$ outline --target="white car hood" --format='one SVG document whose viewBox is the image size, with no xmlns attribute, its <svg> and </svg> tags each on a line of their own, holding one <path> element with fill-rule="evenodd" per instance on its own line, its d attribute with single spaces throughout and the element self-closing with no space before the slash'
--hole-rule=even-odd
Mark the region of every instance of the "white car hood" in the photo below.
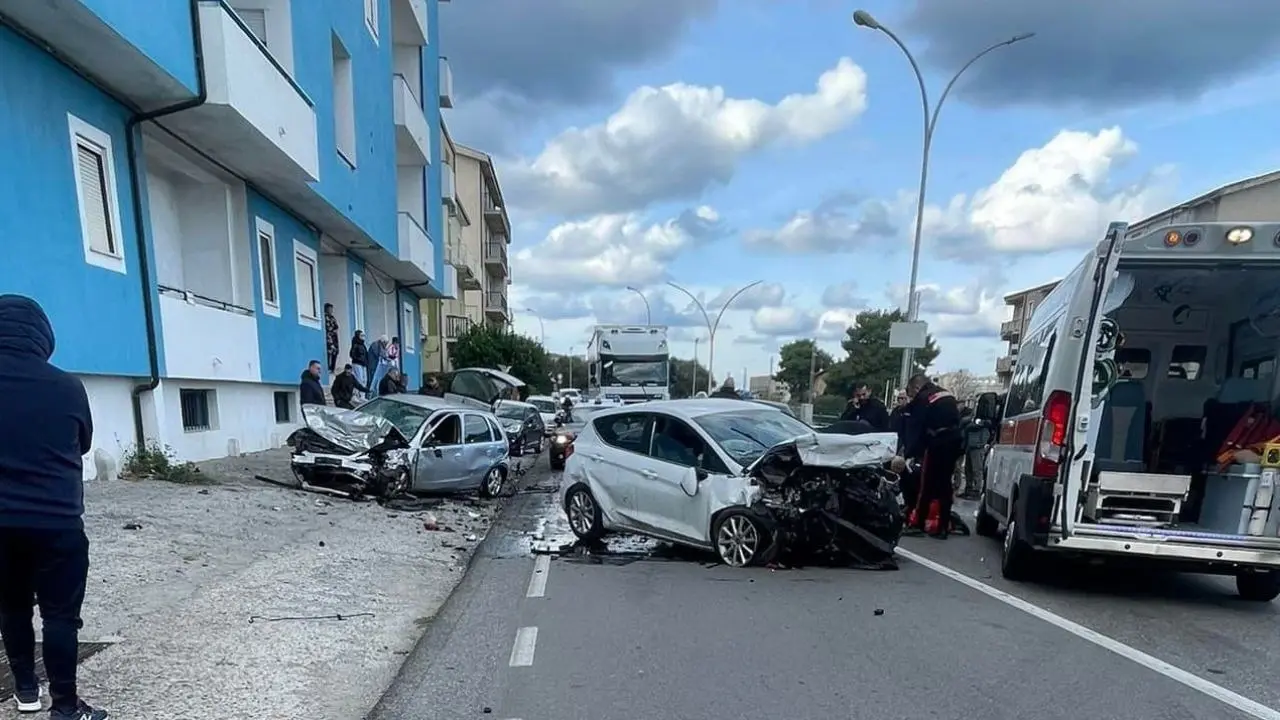
<svg viewBox="0 0 1280 720">
<path fill-rule="evenodd" d="M 871 433 L 856 435 L 833 433 L 810 433 L 774 445 L 743 470 L 744 474 L 750 476 L 761 470 L 767 470 L 769 465 L 781 462 L 790 463 L 798 460 L 800 465 L 846 469 L 855 467 L 878 465 L 890 460 L 895 456 L 898 439 L 896 433 Z"/>
</svg>

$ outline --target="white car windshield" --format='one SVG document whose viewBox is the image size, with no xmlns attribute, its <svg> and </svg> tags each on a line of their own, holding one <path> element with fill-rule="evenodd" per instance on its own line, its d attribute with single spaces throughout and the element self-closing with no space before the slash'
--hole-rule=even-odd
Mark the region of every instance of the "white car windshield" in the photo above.
<svg viewBox="0 0 1280 720">
<path fill-rule="evenodd" d="M 355 409 L 359 412 L 383 418 L 392 423 L 407 438 L 413 438 L 434 410 L 386 398 L 376 398 L 359 406 Z"/>
<path fill-rule="evenodd" d="M 786 414 L 767 408 L 746 408 L 742 409 L 705 415 L 694 419 L 725 452 L 739 464 L 745 466 L 756 460 L 769 448 L 779 443 L 814 432 L 813 428 Z"/>
<path fill-rule="evenodd" d="M 558 409 L 554 401 L 535 399 L 529 401 L 540 413 L 549 413 L 554 414 Z"/>
</svg>

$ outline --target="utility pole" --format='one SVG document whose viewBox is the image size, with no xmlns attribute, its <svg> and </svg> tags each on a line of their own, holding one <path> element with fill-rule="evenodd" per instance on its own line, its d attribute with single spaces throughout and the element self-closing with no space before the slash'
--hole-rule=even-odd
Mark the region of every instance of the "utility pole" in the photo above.
<svg viewBox="0 0 1280 720">
<path fill-rule="evenodd" d="M 771 355 L 769 362 L 769 370 L 767 388 L 768 388 L 767 393 L 770 396 L 766 399 L 774 400 L 774 384 L 775 382 L 773 378 L 774 374 L 774 368 L 775 356 Z"/>
<path fill-rule="evenodd" d="M 568 367 L 568 387 L 573 388 L 573 373 L 574 351 L 574 346 L 569 346 Z"/>
<path fill-rule="evenodd" d="M 698 350 L 699 338 L 695 337 L 693 346 L 692 379 L 690 397 L 696 396 L 697 388 L 697 382 Z"/>
<path fill-rule="evenodd" d="M 817 350 L 816 339 L 812 340 L 811 359 L 809 375 L 808 399 L 811 406 L 814 400 L 814 386 L 816 378 L 816 354 Z"/>
</svg>

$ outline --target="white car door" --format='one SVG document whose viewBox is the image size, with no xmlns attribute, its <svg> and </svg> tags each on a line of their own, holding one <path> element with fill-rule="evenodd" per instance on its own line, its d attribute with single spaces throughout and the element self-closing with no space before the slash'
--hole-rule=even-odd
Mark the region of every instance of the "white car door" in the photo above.
<svg viewBox="0 0 1280 720">
<path fill-rule="evenodd" d="M 642 530 L 646 527 L 640 522 L 635 496 L 644 479 L 641 466 L 647 455 L 651 426 L 649 416 L 644 413 L 628 413 L 597 418 L 594 422 L 597 443 L 575 449 L 575 456 L 581 457 L 593 494 L 601 505 L 602 509 L 610 514 L 613 523 L 624 529 Z"/>
<path fill-rule="evenodd" d="M 654 419 L 649 455 L 641 460 L 640 469 L 641 481 L 636 491 L 637 516 L 652 533 L 676 540 L 710 546 L 711 492 L 698 492 L 691 498 L 681 486 L 681 481 L 688 469 L 701 467 L 707 474 L 701 485 L 715 482 L 722 476 L 728 477 L 729 471 L 715 451 L 708 447 L 701 435 L 683 420 L 664 413 L 653 413 Z"/>
</svg>

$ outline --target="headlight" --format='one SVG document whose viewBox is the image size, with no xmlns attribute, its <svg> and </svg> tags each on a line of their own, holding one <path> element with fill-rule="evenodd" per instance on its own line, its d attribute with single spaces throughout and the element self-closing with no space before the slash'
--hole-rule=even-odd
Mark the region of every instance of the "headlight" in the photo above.
<svg viewBox="0 0 1280 720">
<path fill-rule="evenodd" d="M 517 424 L 512 424 L 505 427 L 505 431 L 510 434 L 515 434 L 519 433 L 521 429 L 521 425 Z"/>
<path fill-rule="evenodd" d="M 1250 227 L 1234 227 L 1228 231 L 1225 238 L 1228 243 L 1235 245 L 1243 244 L 1249 242 L 1253 236 L 1253 229 Z"/>
<path fill-rule="evenodd" d="M 557 435 L 554 442 L 558 445 L 566 445 L 569 441 L 569 437 L 565 435 Z"/>
</svg>

